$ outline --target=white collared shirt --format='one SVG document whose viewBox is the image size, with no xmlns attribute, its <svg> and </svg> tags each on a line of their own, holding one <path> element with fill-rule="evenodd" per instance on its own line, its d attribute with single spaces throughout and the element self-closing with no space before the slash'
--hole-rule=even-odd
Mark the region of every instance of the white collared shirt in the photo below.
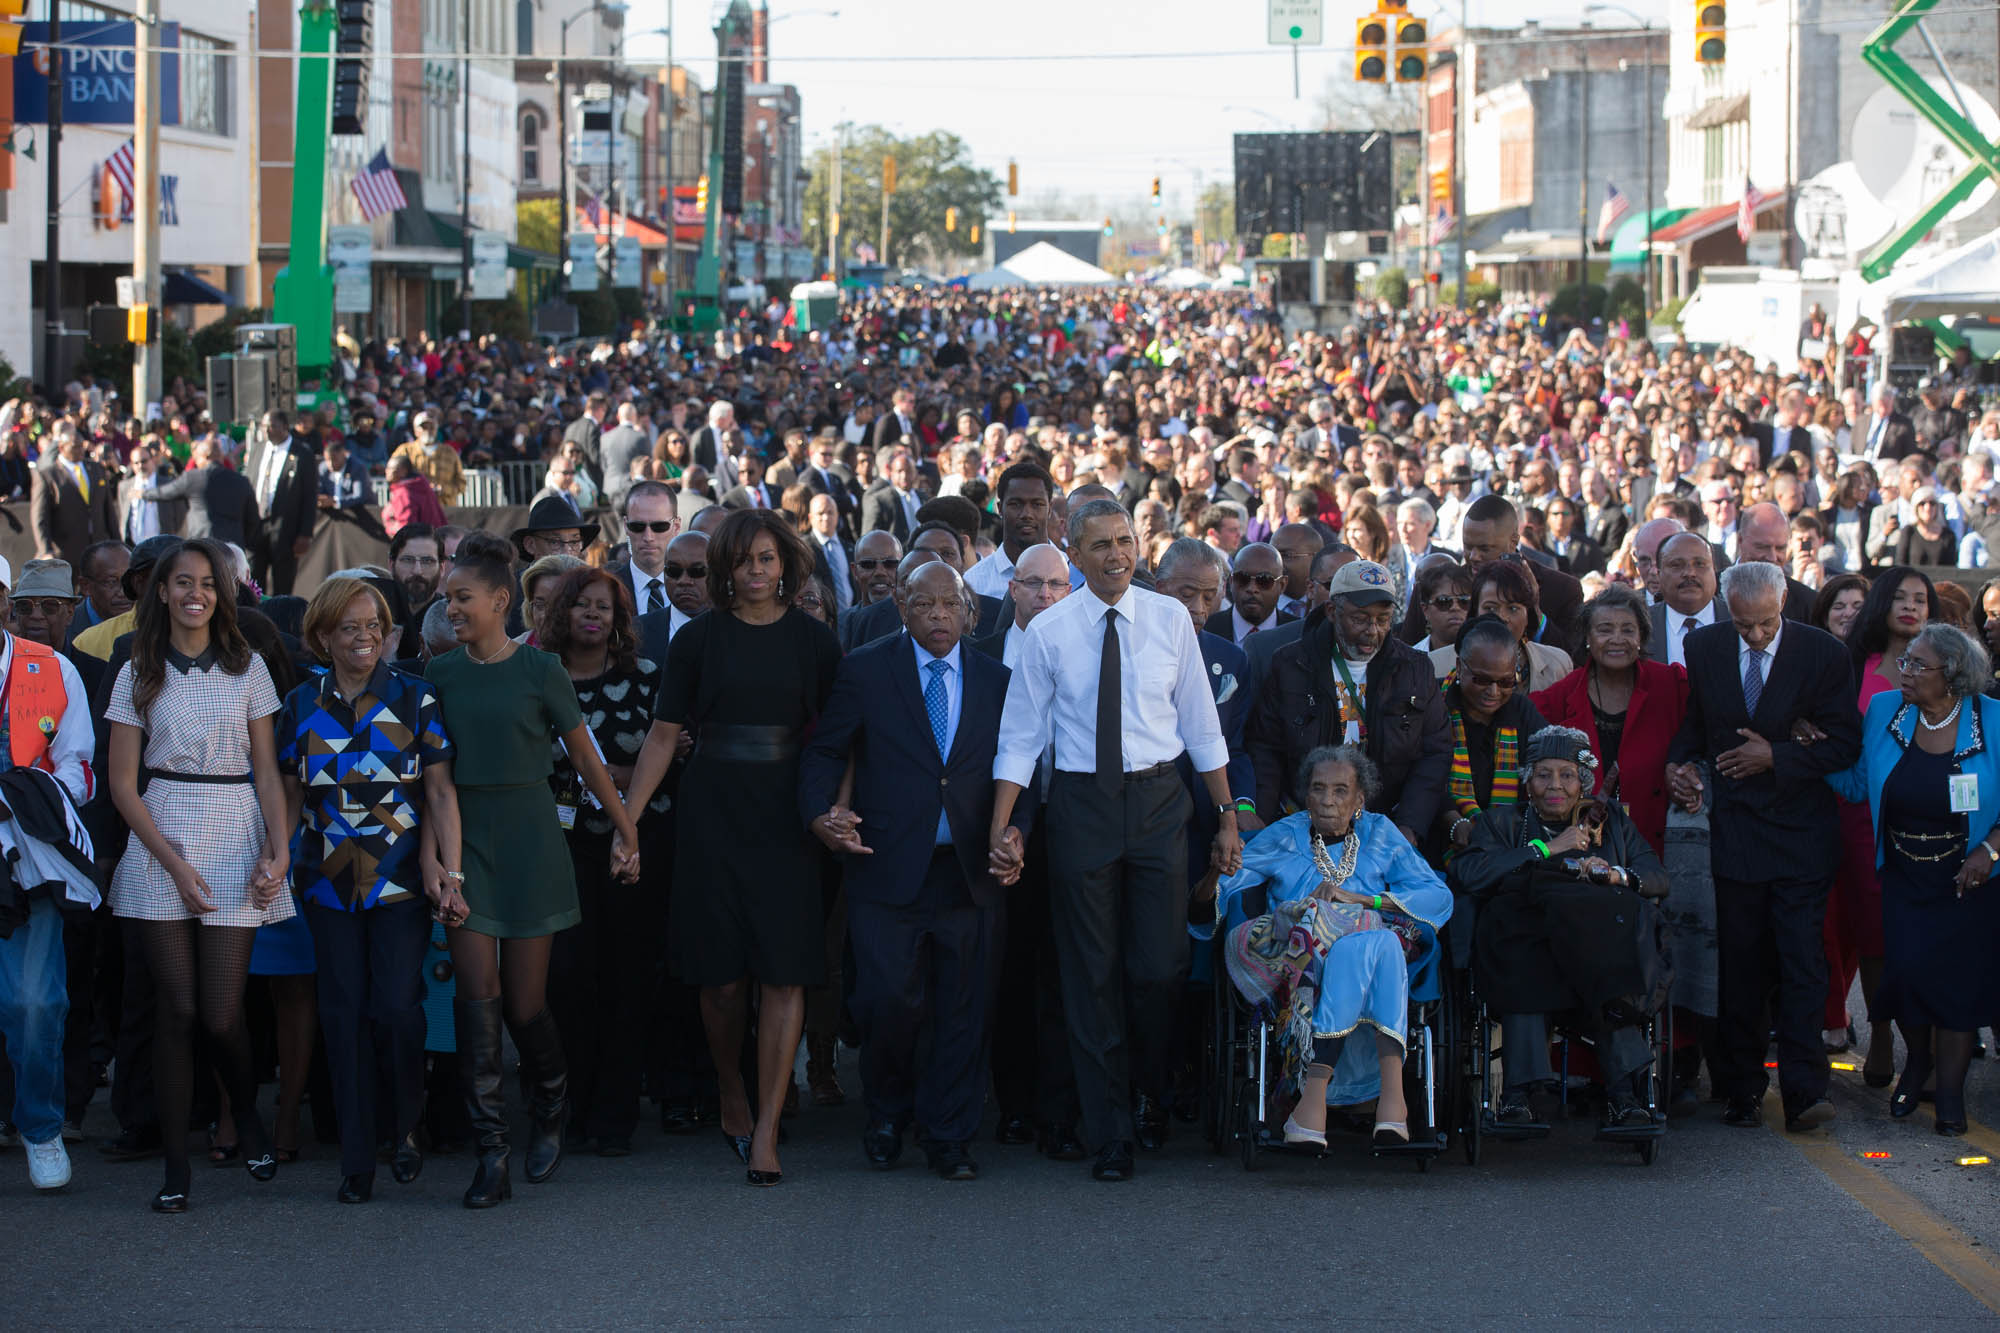
<svg viewBox="0 0 2000 1333">
<path fill-rule="evenodd" d="M 1261 624 L 1253 624 L 1244 617 L 1239 606 L 1232 605 L 1231 609 L 1232 633 L 1231 640 L 1240 646 L 1246 642 L 1251 633 L 1265 631 L 1276 628 L 1279 614 L 1275 607 L 1269 617 Z"/>
<path fill-rule="evenodd" d="M 994 778 L 1028 786 L 1042 750 L 1054 739 L 1056 769 L 1082 773 L 1095 772 L 1097 695 L 1106 614 L 1115 608 L 1119 617 L 1122 768 L 1129 773 L 1170 762 L 1187 752 L 1198 773 L 1222 769 L 1229 759 L 1191 618 L 1178 600 L 1131 586 L 1113 607 L 1088 590 L 1063 599 L 1034 618 L 1011 680 L 1000 730 Z"/>
<path fill-rule="evenodd" d="M 1711 599 L 1693 617 L 1685 616 L 1669 605 L 1664 607 L 1667 635 L 1667 662 L 1672 665 L 1686 666 L 1685 637 L 1694 628 L 1701 628 L 1716 622 L 1715 604 Z M 1691 619 L 1693 628 L 1688 627 Z"/>
<path fill-rule="evenodd" d="M 964 576 L 965 585 L 978 595 L 1005 599 L 1010 593 L 1010 584 L 1016 573 L 1016 562 L 1001 545 L 987 556 L 978 560 Z M 1071 590 L 1080 587 L 1083 581 L 1081 573 L 1072 563 L 1068 568 Z"/>
<path fill-rule="evenodd" d="M 1781 619 L 1779 631 L 1764 648 L 1759 663 L 1760 673 L 1763 681 L 1767 686 L 1774 658 L 1782 639 L 1783 623 Z M 1740 680 L 1751 659 L 1752 649 L 1739 637 L 1739 654 L 1738 675 Z"/>
<path fill-rule="evenodd" d="M 1025 644 L 1027 629 L 1019 624 L 1018 612 L 1009 616 L 1002 646 L 1002 662 L 1011 672 L 1016 668 Z"/>
</svg>

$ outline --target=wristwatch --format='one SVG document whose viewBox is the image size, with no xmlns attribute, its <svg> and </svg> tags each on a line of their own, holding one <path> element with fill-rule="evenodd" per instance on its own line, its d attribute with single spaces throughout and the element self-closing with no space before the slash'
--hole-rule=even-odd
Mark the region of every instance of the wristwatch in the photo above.
<svg viewBox="0 0 2000 1333">
<path fill-rule="evenodd" d="M 1218 818 L 1219 817 L 1226 814 L 1235 814 L 1239 808 L 1234 801 L 1224 804 L 1220 804 L 1215 807 Z"/>
<path fill-rule="evenodd" d="M 1992 836 L 1990 832 L 1986 839 L 1982 840 L 1979 846 L 1988 853 L 1990 859 L 2000 864 L 2000 850 L 1996 850 L 1992 843 Z"/>
</svg>

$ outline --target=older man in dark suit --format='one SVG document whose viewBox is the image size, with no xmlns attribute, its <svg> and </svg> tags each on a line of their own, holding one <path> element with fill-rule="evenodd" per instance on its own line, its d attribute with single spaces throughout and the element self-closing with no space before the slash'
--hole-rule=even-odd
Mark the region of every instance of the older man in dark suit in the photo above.
<svg viewBox="0 0 2000 1333">
<path fill-rule="evenodd" d="M 281 411 L 266 412 L 262 428 L 244 452 L 243 474 L 252 485 L 262 519 L 251 535 L 250 553 L 254 577 L 268 595 L 290 595 L 296 576 L 298 560 L 307 552 L 317 522 L 319 461 L 307 438 L 291 434 L 289 415 Z"/>
<path fill-rule="evenodd" d="M 52 445 L 32 472 L 30 523 L 37 558 L 61 558 L 76 568 L 84 550 L 95 542 L 118 536 L 114 484 L 101 466 L 87 456 L 87 443 L 71 422 L 60 419 L 52 432 Z"/>
<path fill-rule="evenodd" d="M 943 561 L 963 576 L 963 544 L 957 530 L 947 523 L 936 521 L 920 525 L 908 551 L 899 562 L 897 588 L 916 566 L 931 560 Z M 893 596 L 854 610 L 839 622 L 839 635 L 843 648 L 849 651 L 895 633 L 902 617 Z M 1000 628 L 1007 612 L 1007 603 L 1000 599 L 975 595 L 975 638 L 984 638 Z"/>
<path fill-rule="evenodd" d="M 988 863 L 986 834 L 993 810 L 992 771 L 1009 673 L 997 660 L 962 646 L 973 604 L 957 571 L 935 560 L 913 570 L 898 588 L 906 632 L 845 657 L 800 766 L 800 815 L 822 842 L 846 858 L 845 886 L 856 975 L 850 1004 L 861 1034 L 861 1070 L 869 1117 L 862 1148 L 870 1163 L 882 1169 L 895 1163 L 908 1125 L 923 1124 L 930 1167 L 945 1180 L 974 1180 L 978 1169 L 967 1148 L 981 1120 L 991 995 L 1002 941 L 1003 892 Z M 839 805 L 836 795 L 852 761 L 852 807 Z M 1033 806 L 1023 801 L 1015 817 L 1025 820 Z"/>
<path fill-rule="evenodd" d="M 1728 1102 L 1724 1123 L 1745 1128 L 1761 1125 L 1770 1010 L 1778 1036 L 1778 1076 L 1788 1131 L 1801 1132 L 1831 1121 L 1830 1071 L 1819 1025 L 1827 983 L 1822 931 L 1826 901 L 1843 843 L 1828 774 L 1850 767 L 1860 752 L 1860 729 L 1848 652 L 1837 639 L 1814 627 L 1784 620 L 1784 573 L 1765 562 L 1745 562 L 1726 571 L 1723 584 L 1730 620 L 1689 633 L 1686 648 L 1690 691 L 1681 729 L 1669 751 L 1668 775 L 1673 800 L 1694 812 L 1708 799 L 1721 967 L 1715 1081 Z M 1802 723 L 1809 727 L 1810 743 L 1793 739 Z"/>
<path fill-rule="evenodd" d="M 139 503 L 159 506 L 162 514 L 161 533 L 231 542 L 247 548 L 261 521 L 250 481 L 221 464 L 211 441 L 199 440 L 193 445 L 188 468 L 177 478 L 152 488 L 133 492 Z M 186 516 L 180 526 L 169 529 L 163 521 L 168 506 L 178 505 Z"/>
</svg>

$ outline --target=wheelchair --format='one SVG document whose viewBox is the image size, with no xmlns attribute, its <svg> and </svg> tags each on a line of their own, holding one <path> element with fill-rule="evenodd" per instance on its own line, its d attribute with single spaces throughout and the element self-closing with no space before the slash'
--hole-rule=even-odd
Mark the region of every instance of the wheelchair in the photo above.
<svg viewBox="0 0 2000 1333">
<path fill-rule="evenodd" d="M 1553 1130 L 1549 1124 L 1517 1126 L 1498 1123 L 1493 1115 L 1500 1091 L 1494 1076 L 1495 1060 L 1505 1061 L 1505 1046 L 1496 1042 L 1496 1021 L 1479 994 L 1474 970 L 1468 957 L 1456 970 L 1459 1014 L 1463 1015 L 1464 1037 L 1454 1083 L 1458 1097 L 1452 1112 L 1467 1165 L 1478 1166 L 1487 1140 L 1518 1141 L 1548 1138 Z M 1645 1074 L 1643 1103 L 1651 1125 L 1601 1140 L 1608 1143 L 1629 1145 L 1648 1168 L 1658 1160 L 1666 1131 L 1668 1088 L 1673 1048 L 1672 1004 L 1664 1004 L 1641 1026 L 1653 1056 Z M 1577 1073 L 1596 1074 L 1591 1038 L 1580 1030 L 1574 1015 L 1547 1015 L 1549 1041 L 1560 1051 L 1552 1062 L 1561 1112 L 1569 1112 L 1573 1065 Z M 1448 930 L 1460 921 L 1456 906 Z M 1466 913 L 1468 935 L 1473 915 Z"/>
<path fill-rule="evenodd" d="M 1238 899 L 1243 910 L 1217 926 L 1211 944 L 1214 976 L 1211 1021 L 1206 1042 L 1207 1085 L 1201 1112 L 1205 1135 L 1217 1155 L 1236 1151 L 1246 1171 L 1256 1169 L 1263 1154 L 1323 1156 L 1331 1152 L 1312 1145 L 1286 1145 L 1281 1122 L 1270 1121 L 1271 1102 L 1281 1071 L 1274 1015 L 1245 1001 L 1231 982 L 1222 956 L 1228 930 L 1269 910 L 1266 892 L 1260 885 Z M 1458 994 L 1447 978 L 1443 948 L 1436 934 L 1425 927 L 1425 954 L 1409 964 L 1410 998 L 1405 1047 L 1404 1084 L 1409 1110 L 1409 1143 L 1370 1149 L 1372 1156 L 1413 1160 L 1421 1172 L 1448 1147 L 1457 1095 Z M 1329 1106 L 1329 1140 L 1342 1127 L 1341 1106 Z M 1370 1117 L 1349 1127 L 1369 1128 Z"/>
</svg>

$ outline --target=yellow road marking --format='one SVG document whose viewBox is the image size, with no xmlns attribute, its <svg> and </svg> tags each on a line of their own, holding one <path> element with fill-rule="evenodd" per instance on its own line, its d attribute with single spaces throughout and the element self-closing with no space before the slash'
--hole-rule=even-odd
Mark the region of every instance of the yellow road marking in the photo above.
<svg viewBox="0 0 2000 1333">
<path fill-rule="evenodd" d="M 1845 1191 L 1989 1309 L 2000 1314 L 2000 1265 L 1989 1258 L 1986 1250 L 1960 1230 L 1932 1214 L 1921 1202 L 1886 1178 L 1880 1171 L 1864 1165 L 1838 1144 L 1828 1130 L 1795 1135 L 1783 1131 L 1784 1114 L 1780 1099 L 1774 1090 L 1765 1099 L 1765 1123 L 1838 1187 Z M 1981 1133 L 1993 1133 L 1981 1126 Z"/>
<path fill-rule="evenodd" d="M 1968 1114 L 1966 1118 L 1967 1132 L 1957 1141 L 1988 1155 L 2000 1158 L 2000 1132 L 1973 1118 Z M 1885 1115 L 1889 1093 L 1885 1091 L 1869 1088 L 1856 1076 L 1843 1076 L 1842 1071 L 1836 1071 L 1834 1077 L 1841 1080 L 1858 1096 L 1872 1102 L 1879 1098 Z M 1917 1112 L 1904 1122 L 1913 1127 L 1921 1126 L 1924 1131 L 1936 1138 L 1934 1130 L 1935 1118 L 1933 1103 L 1922 1103 Z"/>
</svg>

